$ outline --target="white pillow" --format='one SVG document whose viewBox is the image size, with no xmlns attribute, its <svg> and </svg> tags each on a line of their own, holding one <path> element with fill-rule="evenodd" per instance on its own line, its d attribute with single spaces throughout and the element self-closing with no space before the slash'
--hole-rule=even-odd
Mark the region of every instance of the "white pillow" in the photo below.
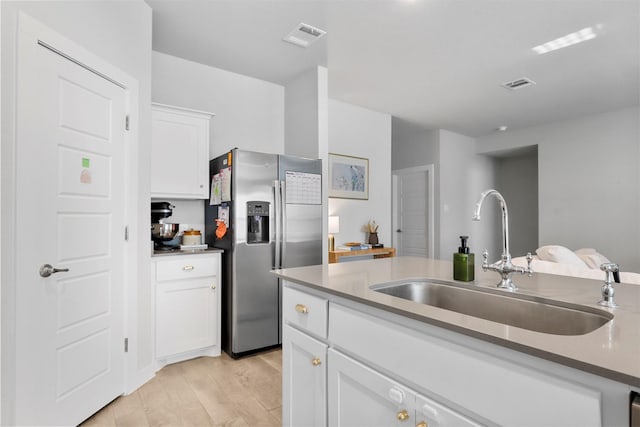
<svg viewBox="0 0 640 427">
<path fill-rule="evenodd" d="M 599 269 L 601 264 L 611 262 L 605 256 L 595 251 L 592 253 L 588 253 L 580 252 L 576 251 L 576 253 L 581 260 L 591 269 Z"/>
<path fill-rule="evenodd" d="M 578 267 L 587 268 L 589 267 L 572 251 L 565 247 L 557 245 L 549 245 L 541 247 L 536 250 L 536 253 L 542 260 L 554 262 L 558 263 L 574 265 Z"/>
<path fill-rule="evenodd" d="M 581 248 L 579 249 L 574 251 L 577 255 L 588 254 L 592 254 L 597 253 L 596 249 L 594 248 Z"/>
</svg>

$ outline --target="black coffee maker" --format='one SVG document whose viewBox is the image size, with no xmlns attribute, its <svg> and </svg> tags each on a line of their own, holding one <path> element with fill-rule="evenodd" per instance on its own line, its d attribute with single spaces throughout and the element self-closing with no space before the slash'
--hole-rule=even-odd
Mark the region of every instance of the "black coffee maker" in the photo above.
<svg viewBox="0 0 640 427">
<path fill-rule="evenodd" d="M 168 202 L 151 202 L 151 235 L 154 242 L 154 250 L 165 251 L 178 249 L 179 245 L 170 245 L 165 243 L 174 239 L 179 230 L 179 224 L 164 223 L 164 220 L 172 215 L 173 210 L 175 206 Z"/>
</svg>

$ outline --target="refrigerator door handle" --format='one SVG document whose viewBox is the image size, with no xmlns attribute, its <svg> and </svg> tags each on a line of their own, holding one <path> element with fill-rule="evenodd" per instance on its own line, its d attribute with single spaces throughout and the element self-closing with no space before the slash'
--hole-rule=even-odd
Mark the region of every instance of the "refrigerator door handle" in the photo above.
<svg viewBox="0 0 640 427">
<path fill-rule="evenodd" d="M 281 211 L 281 220 L 282 218 L 281 227 L 281 264 L 280 268 L 286 267 L 286 253 L 287 231 L 287 226 L 286 203 L 286 185 L 285 181 L 281 181 L 281 203 L 279 207 Z"/>
<path fill-rule="evenodd" d="M 281 205 L 280 194 L 280 181 L 276 179 L 273 183 L 274 195 L 274 231 L 275 236 L 274 255 L 273 257 L 274 261 L 274 269 L 281 268 L 281 232 L 280 228 L 281 222 L 281 210 L 280 203 Z"/>
</svg>

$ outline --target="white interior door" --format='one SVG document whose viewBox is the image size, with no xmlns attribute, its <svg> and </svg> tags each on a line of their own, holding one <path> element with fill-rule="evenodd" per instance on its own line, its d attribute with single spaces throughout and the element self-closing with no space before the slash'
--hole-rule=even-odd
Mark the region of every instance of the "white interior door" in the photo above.
<svg viewBox="0 0 640 427">
<path fill-rule="evenodd" d="M 399 256 L 412 256 L 433 257 L 433 192 L 430 188 L 432 184 L 433 169 L 432 165 L 428 167 L 407 169 L 393 172 L 394 182 L 394 242 Z"/>
<path fill-rule="evenodd" d="M 19 35 L 17 105 L 16 190 L 16 423 L 22 425 L 76 425 L 124 391 L 124 262 L 125 252 L 124 227 L 125 113 L 127 105 L 127 91 L 101 75 L 38 43 L 38 34 L 30 34 L 21 28 Z M 49 275 L 41 267 L 46 264 L 66 270 Z M 54 46 L 63 53 L 66 46 Z"/>
</svg>

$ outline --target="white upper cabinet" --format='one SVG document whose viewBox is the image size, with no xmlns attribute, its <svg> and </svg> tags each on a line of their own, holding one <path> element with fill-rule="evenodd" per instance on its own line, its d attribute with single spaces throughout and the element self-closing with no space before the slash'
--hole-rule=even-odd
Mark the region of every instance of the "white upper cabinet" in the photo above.
<svg viewBox="0 0 640 427">
<path fill-rule="evenodd" d="M 152 108 L 152 138 L 151 161 L 151 197 L 157 197 L 181 199 L 207 199 L 209 187 L 208 178 L 210 121 L 214 114 L 205 112 L 153 103 Z"/>
</svg>

